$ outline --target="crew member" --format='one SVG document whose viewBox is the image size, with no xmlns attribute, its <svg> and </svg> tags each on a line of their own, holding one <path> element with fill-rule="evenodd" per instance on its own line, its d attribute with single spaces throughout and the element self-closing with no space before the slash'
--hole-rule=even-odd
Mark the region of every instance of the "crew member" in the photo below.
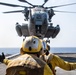
<svg viewBox="0 0 76 75">
<path fill-rule="evenodd" d="M 48 64 L 54 75 L 56 75 L 56 71 L 55 68 L 58 67 L 62 68 L 63 69 L 68 71 L 75 70 L 76 68 L 76 62 L 73 63 L 65 61 L 58 56 L 51 53 L 49 53 L 50 49 L 50 46 L 48 44 L 47 45 L 45 41 L 43 41 L 42 40 L 42 44 L 44 42 L 43 47 L 44 52 L 43 50 L 44 53 L 39 57 L 46 62 Z"/>
<path fill-rule="evenodd" d="M 22 44 L 22 49 L 25 54 L 23 54 L 16 58 L 11 60 L 6 59 L 3 53 L 2 54 L 1 56 L 0 54 L 0 62 L 2 62 L 6 64 L 7 65 L 6 74 L 7 75 L 53 75 L 52 71 L 51 70 L 47 64 L 42 60 L 39 58 L 38 58 L 40 55 L 42 48 L 42 44 L 39 38 L 38 38 L 34 36 L 30 36 L 24 40 Z"/>
</svg>

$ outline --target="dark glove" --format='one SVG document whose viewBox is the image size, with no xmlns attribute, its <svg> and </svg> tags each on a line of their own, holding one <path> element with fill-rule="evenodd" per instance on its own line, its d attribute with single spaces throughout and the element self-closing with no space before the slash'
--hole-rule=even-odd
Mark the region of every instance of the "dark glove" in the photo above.
<svg viewBox="0 0 76 75">
<path fill-rule="evenodd" d="M 0 55 L 0 62 L 4 62 L 3 61 L 5 58 L 5 56 L 3 52 L 2 51 L 2 55 Z"/>
</svg>

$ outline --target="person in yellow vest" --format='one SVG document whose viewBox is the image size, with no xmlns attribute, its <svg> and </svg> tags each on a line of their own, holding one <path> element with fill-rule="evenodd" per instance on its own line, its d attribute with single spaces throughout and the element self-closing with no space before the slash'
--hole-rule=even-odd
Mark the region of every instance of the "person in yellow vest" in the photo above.
<svg viewBox="0 0 76 75">
<path fill-rule="evenodd" d="M 50 46 L 46 43 L 47 42 L 43 40 L 42 43 L 43 47 L 43 51 L 44 53 L 39 57 L 46 62 L 48 64 L 54 75 L 56 75 L 56 71 L 55 68 L 58 67 L 62 68 L 63 69 L 68 71 L 75 70 L 76 68 L 76 62 L 73 63 L 65 61 L 58 56 L 51 53 L 49 53 L 50 49 Z"/>
<path fill-rule="evenodd" d="M 9 60 L 5 58 L 5 56 L 2 52 L 2 55 L 0 55 L 0 62 L 5 63 L 7 65 L 6 74 L 7 75 L 53 75 L 52 71 L 51 70 L 47 64 L 42 60 L 39 58 L 42 48 L 42 44 L 39 38 L 35 36 L 30 36 L 28 37 L 24 40 L 22 44 L 22 48 L 21 49 L 23 50 L 24 54 L 23 54 L 18 57 L 14 59 Z"/>
</svg>

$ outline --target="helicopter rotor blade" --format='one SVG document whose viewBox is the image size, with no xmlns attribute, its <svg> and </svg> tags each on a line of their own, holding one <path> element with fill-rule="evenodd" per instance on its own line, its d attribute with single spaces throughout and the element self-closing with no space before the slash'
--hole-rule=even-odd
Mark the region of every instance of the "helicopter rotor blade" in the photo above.
<svg viewBox="0 0 76 75">
<path fill-rule="evenodd" d="M 24 6 L 12 4 L 0 2 L 0 5 L 2 5 L 14 7 L 24 7 L 25 8 L 27 6 Z"/>
<path fill-rule="evenodd" d="M 14 11 L 11 11 L 3 12 L 4 14 L 13 13 L 18 13 L 24 11 L 22 10 L 18 10 Z"/>
<path fill-rule="evenodd" d="M 43 2 L 42 7 L 45 5 L 48 0 L 44 0 L 44 4 Z"/>
<path fill-rule="evenodd" d="M 76 12 L 66 11 L 64 11 L 54 10 L 54 12 L 66 13 L 76 13 Z"/>
<path fill-rule="evenodd" d="M 28 4 L 34 7 L 34 5 L 25 0 L 18 0 L 18 1 L 27 3 Z"/>
<path fill-rule="evenodd" d="M 54 8 L 66 6 L 73 5 L 75 5 L 76 3 L 72 3 L 68 4 L 60 5 L 56 6 L 46 7 L 47 8 Z"/>
</svg>

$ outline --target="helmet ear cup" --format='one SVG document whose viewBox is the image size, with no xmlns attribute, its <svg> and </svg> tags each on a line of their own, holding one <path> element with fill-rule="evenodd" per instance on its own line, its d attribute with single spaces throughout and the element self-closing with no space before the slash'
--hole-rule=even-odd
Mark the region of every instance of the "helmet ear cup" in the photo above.
<svg viewBox="0 0 76 75">
<path fill-rule="evenodd" d="M 48 49 L 47 44 L 45 40 L 41 40 L 42 44 L 42 46 L 43 50 L 47 50 Z"/>
<path fill-rule="evenodd" d="M 50 47 L 47 43 L 47 49 L 50 50 Z"/>
</svg>

